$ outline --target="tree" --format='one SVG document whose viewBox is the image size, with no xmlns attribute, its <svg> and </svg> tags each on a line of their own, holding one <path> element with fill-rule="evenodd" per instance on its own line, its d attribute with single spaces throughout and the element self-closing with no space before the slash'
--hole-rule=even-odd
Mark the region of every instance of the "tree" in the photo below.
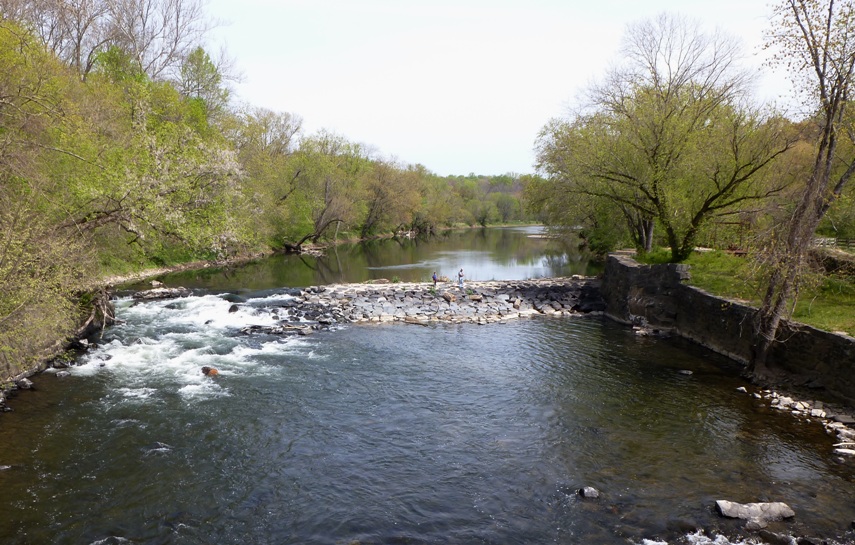
<svg viewBox="0 0 855 545">
<path fill-rule="evenodd" d="M 119 47 L 131 57 L 139 70 L 153 79 L 162 79 L 178 70 L 182 62 L 210 28 L 201 0 L 0 0 L 0 16 L 30 24 L 42 41 L 60 60 L 75 68 L 84 80 L 94 67 L 97 55 L 112 47 Z"/>
<path fill-rule="evenodd" d="M 0 115 L 0 376 L 13 376 L 22 371 L 26 363 L 43 356 L 42 351 L 72 332 L 78 310 L 72 297 L 80 282 L 91 270 L 91 254 L 87 250 L 87 240 L 80 232 L 56 228 L 67 212 L 63 194 L 66 187 L 64 161 L 80 162 L 80 150 L 62 136 L 73 129 L 73 105 L 66 97 L 75 94 L 78 84 L 32 34 L 10 21 L 0 20 Z"/>
<path fill-rule="evenodd" d="M 754 326 L 755 338 L 748 372 L 761 378 L 769 372 L 767 361 L 770 349 L 775 340 L 778 327 L 790 300 L 797 291 L 800 275 L 805 266 L 817 227 L 828 210 L 840 197 L 855 170 L 855 158 L 851 146 L 845 149 L 841 146 L 841 139 L 853 140 L 855 129 L 850 103 L 855 65 L 855 3 L 850 0 L 785 0 L 775 5 L 770 46 L 777 50 L 773 63 L 786 67 L 813 113 L 808 120 L 815 124 L 814 159 L 794 208 L 765 254 L 769 273 L 762 305 L 756 314 Z"/>
<path fill-rule="evenodd" d="M 0 15 L 8 19 L 26 23 L 35 31 L 44 45 L 62 61 L 71 66 L 82 76 L 87 75 L 94 65 L 96 54 L 104 49 L 110 42 L 110 26 L 107 21 L 109 12 L 107 4 L 102 0 L 67 0 L 63 1 L 41 0 L 0 0 Z"/>
<path fill-rule="evenodd" d="M 663 15 L 630 27 L 623 43 L 624 63 L 610 70 L 603 82 L 590 87 L 588 111 L 580 111 L 570 120 L 553 120 L 542 130 L 537 143 L 538 167 L 571 196 L 583 195 L 612 201 L 624 216 L 640 251 L 650 250 L 654 224 L 662 228 L 674 262 L 686 259 L 693 250 L 698 235 L 712 216 L 730 211 L 745 201 L 765 198 L 783 189 L 779 186 L 765 184 L 759 175 L 773 159 L 786 151 L 791 143 L 782 138 L 783 125 L 778 119 L 745 105 L 747 74 L 737 69 L 737 44 L 720 33 L 705 34 L 685 19 Z"/>
<path fill-rule="evenodd" d="M 205 16 L 201 0 L 104 0 L 107 6 L 110 44 L 121 48 L 129 53 L 140 70 L 153 79 L 160 79 L 179 69 L 180 64 L 184 61 L 210 28 L 210 24 Z"/>
<path fill-rule="evenodd" d="M 408 225 L 412 220 L 413 215 L 420 203 L 419 189 L 420 181 L 416 173 L 390 161 L 379 159 L 373 161 L 367 173 L 363 184 L 364 198 L 366 211 L 361 230 L 361 236 L 365 238 L 384 228 L 394 231 L 404 225 Z"/>
<path fill-rule="evenodd" d="M 293 200 L 294 219 L 304 233 L 300 241 L 286 246 L 298 251 L 306 240 L 316 242 L 325 235 L 330 227 L 336 226 L 336 234 L 341 226 L 353 224 L 358 216 L 358 196 L 361 190 L 360 183 L 368 163 L 364 151 L 360 145 L 349 142 L 344 137 L 325 131 L 321 131 L 316 135 L 302 140 L 294 159 L 299 174 Z"/>
<path fill-rule="evenodd" d="M 248 205 L 247 214 L 254 219 L 256 232 L 259 239 L 274 247 L 280 247 L 284 240 L 299 238 L 305 234 L 304 226 L 298 225 L 295 219 L 296 208 L 293 204 L 298 197 L 296 193 L 307 173 L 296 154 L 302 129 L 302 118 L 286 112 L 276 112 L 265 108 L 247 107 L 236 114 L 232 127 L 226 127 L 227 136 L 237 151 L 245 177 L 241 187 Z"/>
<path fill-rule="evenodd" d="M 178 90 L 184 97 L 201 102 L 206 118 L 209 119 L 224 110 L 228 103 L 229 97 L 229 91 L 224 85 L 224 76 L 220 69 L 202 47 L 196 47 L 188 55 L 181 64 L 178 81 L 176 86 Z"/>
</svg>

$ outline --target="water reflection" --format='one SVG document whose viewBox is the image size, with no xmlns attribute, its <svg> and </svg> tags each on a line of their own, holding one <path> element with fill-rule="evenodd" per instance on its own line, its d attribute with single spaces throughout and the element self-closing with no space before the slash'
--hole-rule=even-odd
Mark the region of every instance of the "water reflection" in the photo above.
<svg viewBox="0 0 855 545">
<path fill-rule="evenodd" d="M 324 256 L 318 257 L 303 255 L 278 255 L 229 271 L 211 269 L 172 274 L 160 279 L 167 284 L 214 290 L 228 290 L 237 285 L 248 291 L 281 287 L 299 287 L 336 283 L 363 282 L 382 278 L 407 282 L 428 282 L 433 272 L 455 279 L 458 269 L 463 268 L 468 281 L 529 279 L 533 278 L 596 274 L 601 266 L 558 240 L 543 238 L 544 230 L 541 226 L 515 227 L 445 231 L 434 237 L 409 239 L 405 238 L 375 240 L 357 244 L 346 244 L 330 247 Z"/>
</svg>

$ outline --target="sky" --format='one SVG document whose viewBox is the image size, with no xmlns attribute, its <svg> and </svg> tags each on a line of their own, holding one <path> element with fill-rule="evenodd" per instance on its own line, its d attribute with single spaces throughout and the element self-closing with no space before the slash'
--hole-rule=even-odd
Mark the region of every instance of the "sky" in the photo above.
<svg viewBox="0 0 855 545">
<path fill-rule="evenodd" d="M 684 15 L 699 22 L 705 30 L 721 29 L 742 40 L 745 64 L 759 75 L 755 93 L 759 99 L 779 102 L 791 95 L 786 77 L 762 67 L 762 45 L 772 7 L 764 0 L 208 0 L 207 11 L 220 24 L 211 31 L 209 49 L 224 48 L 242 79 L 232 89 L 237 101 L 301 116 L 305 134 L 326 130 L 368 147 L 376 156 L 406 164 L 420 164 L 438 175 L 534 173 L 534 145 L 539 131 L 551 118 L 565 116 L 581 99 L 585 88 L 604 76 L 609 64 L 618 60 L 620 41 L 628 25 L 664 12 Z"/>
</svg>

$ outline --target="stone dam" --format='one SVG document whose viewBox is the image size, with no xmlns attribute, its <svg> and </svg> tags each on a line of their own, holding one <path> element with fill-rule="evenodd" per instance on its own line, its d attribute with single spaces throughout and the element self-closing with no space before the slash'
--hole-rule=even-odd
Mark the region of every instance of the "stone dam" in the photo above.
<svg viewBox="0 0 855 545">
<path fill-rule="evenodd" d="M 388 283 L 336 284 L 288 290 L 292 298 L 269 309 L 280 322 L 275 326 L 251 326 L 243 332 L 287 333 L 291 332 L 307 334 L 312 330 L 337 323 L 398 322 L 426 325 L 435 322 L 489 324 L 534 315 L 577 315 L 605 311 L 605 303 L 600 294 L 598 278 L 578 277 L 511 281 L 467 282 L 462 288 L 453 283 Z M 143 300 L 177 297 L 191 294 L 182 288 L 156 288 L 135 293 L 134 299 Z M 232 297 L 234 311 L 242 301 L 239 297 Z"/>
</svg>

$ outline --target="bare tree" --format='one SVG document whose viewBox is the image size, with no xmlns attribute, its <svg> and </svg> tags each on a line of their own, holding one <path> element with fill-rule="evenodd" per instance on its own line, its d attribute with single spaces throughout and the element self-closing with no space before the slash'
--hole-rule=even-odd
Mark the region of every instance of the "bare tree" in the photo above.
<svg viewBox="0 0 855 545">
<path fill-rule="evenodd" d="M 110 46 L 118 46 L 131 55 L 139 69 L 155 80 L 176 74 L 181 64 L 210 28 L 211 24 L 205 15 L 202 0 L 0 0 L 0 16 L 29 24 L 47 47 L 63 61 L 75 68 L 83 79 L 92 70 L 97 54 Z"/>
<path fill-rule="evenodd" d="M 178 69 L 182 62 L 211 27 L 204 14 L 202 1 L 198 0 L 106 0 L 110 20 L 112 44 L 120 47 L 132 56 L 140 69 L 154 79 L 166 77 Z"/>
</svg>

